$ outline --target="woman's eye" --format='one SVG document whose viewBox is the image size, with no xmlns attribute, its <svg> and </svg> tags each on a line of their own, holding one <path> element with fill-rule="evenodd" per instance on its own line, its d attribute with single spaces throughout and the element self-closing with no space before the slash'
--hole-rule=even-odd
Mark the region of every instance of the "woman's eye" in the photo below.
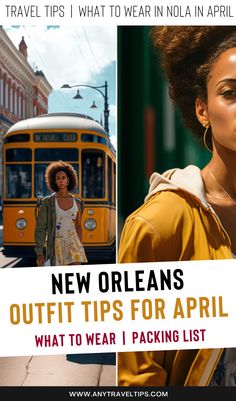
<svg viewBox="0 0 236 401">
<path fill-rule="evenodd" d="M 230 90 L 226 90 L 222 92 L 222 96 L 226 98 L 231 98 L 236 96 L 236 91 L 234 90 L 228 89 Z"/>
</svg>

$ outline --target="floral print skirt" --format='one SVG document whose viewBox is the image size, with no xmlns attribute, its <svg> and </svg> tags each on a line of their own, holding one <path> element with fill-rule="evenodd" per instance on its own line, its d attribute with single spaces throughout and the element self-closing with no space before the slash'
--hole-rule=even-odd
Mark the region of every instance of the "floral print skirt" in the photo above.
<svg viewBox="0 0 236 401">
<path fill-rule="evenodd" d="M 68 238 L 60 237 L 56 237 L 55 242 L 55 247 L 56 265 L 59 266 L 63 266 L 71 264 L 86 263 L 88 262 L 85 252 L 84 248 L 77 234 L 77 233 L 73 235 L 72 235 Z"/>
</svg>

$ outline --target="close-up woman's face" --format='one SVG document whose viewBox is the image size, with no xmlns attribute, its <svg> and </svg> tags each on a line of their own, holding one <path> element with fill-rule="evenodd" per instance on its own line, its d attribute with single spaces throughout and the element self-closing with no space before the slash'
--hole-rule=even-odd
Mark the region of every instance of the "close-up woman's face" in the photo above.
<svg viewBox="0 0 236 401">
<path fill-rule="evenodd" d="M 206 110 L 212 133 L 213 142 L 231 150 L 236 150 L 236 47 L 223 52 L 218 58 L 214 64 L 212 69 L 208 77 L 207 88 L 208 97 Z"/>
<path fill-rule="evenodd" d="M 55 180 L 59 190 L 62 189 L 67 188 L 68 184 L 68 178 L 67 174 L 63 171 L 58 171 L 55 176 Z"/>
</svg>

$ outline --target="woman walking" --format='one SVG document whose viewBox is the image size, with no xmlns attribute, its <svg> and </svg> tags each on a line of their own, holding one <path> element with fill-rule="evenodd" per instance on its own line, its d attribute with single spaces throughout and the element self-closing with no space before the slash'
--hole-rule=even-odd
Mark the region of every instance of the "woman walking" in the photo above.
<svg viewBox="0 0 236 401">
<path fill-rule="evenodd" d="M 82 204 L 81 200 L 70 192 L 74 190 L 77 184 L 77 176 L 73 167 L 67 163 L 60 161 L 49 164 L 45 173 L 45 177 L 48 188 L 53 193 L 42 200 L 37 219 L 35 231 L 35 239 L 36 245 L 35 250 L 37 257 L 37 262 L 38 266 L 44 265 L 45 261 L 44 249 L 46 246 L 46 260 L 49 256 L 51 265 L 72 265 L 76 264 L 87 263 L 87 260 L 82 242 L 82 229 L 81 224 L 82 208 Z"/>
</svg>

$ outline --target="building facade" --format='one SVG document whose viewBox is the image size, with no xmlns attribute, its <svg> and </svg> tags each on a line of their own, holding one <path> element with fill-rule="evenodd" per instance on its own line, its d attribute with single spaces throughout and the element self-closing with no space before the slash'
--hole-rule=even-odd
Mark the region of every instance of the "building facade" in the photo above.
<svg viewBox="0 0 236 401">
<path fill-rule="evenodd" d="M 2 194 L 2 184 L 3 180 L 2 167 L 3 154 L 2 147 L 2 138 L 4 133 L 8 130 L 11 125 L 20 120 L 47 113 L 48 111 L 48 97 L 52 90 L 52 87 L 45 77 L 42 71 L 34 71 L 27 60 L 27 46 L 23 36 L 20 41 L 18 50 L 14 45 L 2 27 L 0 27 L 0 197 Z"/>
</svg>

